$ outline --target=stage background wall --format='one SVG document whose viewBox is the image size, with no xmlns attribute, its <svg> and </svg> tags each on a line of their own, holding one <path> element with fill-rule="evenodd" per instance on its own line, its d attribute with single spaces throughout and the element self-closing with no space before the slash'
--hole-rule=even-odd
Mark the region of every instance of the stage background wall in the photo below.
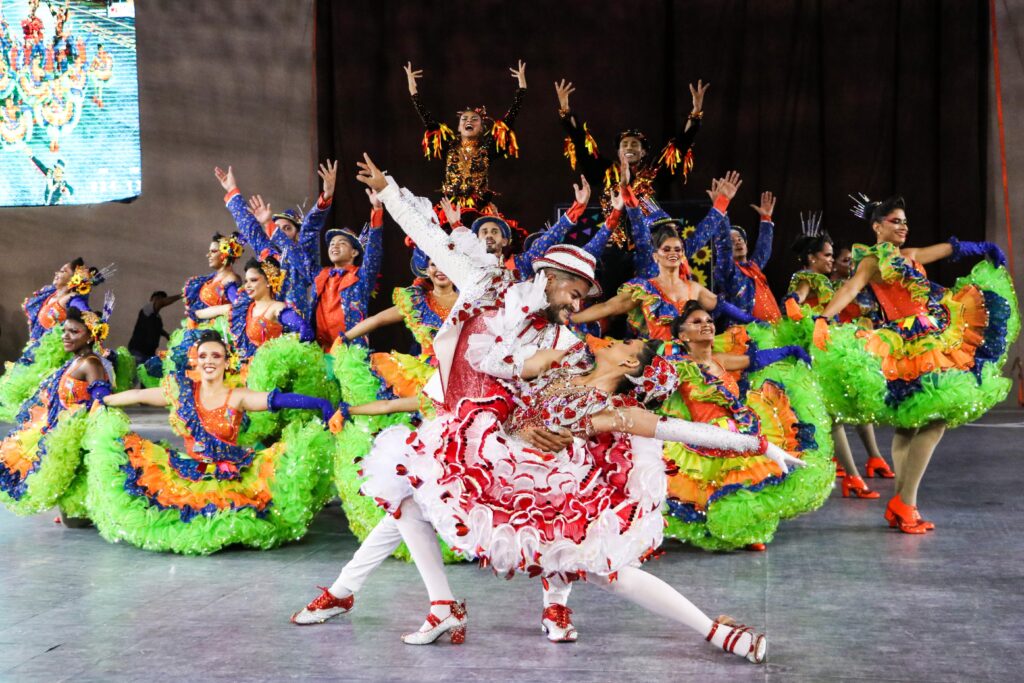
<svg viewBox="0 0 1024 683">
<path fill-rule="evenodd" d="M 450 121 L 457 106 L 481 102 L 502 111 L 514 87 L 506 69 L 520 56 L 528 61 L 529 92 L 519 127 L 522 158 L 496 164 L 493 184 L 503 192 L 502 206 L 533 228 L 549 218 L 552 204 L 569 198 L 572 176 L 563 157 L 552 80 L 565 75 L 578 83 L 572 105 L 587 118 L 605 149 L 623 125 L 641 125 L 655 140 L 667 134 L 689 107 L 686 82 L 701 76 L 712 82 L 693 175 L 687 187 L 672 179 L 661 192 L 672 199 L 698 197 L 711 176 L 735 165 L 747 178 L 733 215 L 739 220 L 761 186 L 779 193 L 780 256 L 801 209 L 824 208 L 829 229 L 840 240 L 869 237 L 847 213 L 847 190 L 880 194 L 899 189 L 910 199 L 915 244 L 954 233 L 966 238 L 988 237 L 1006 245 L 987 15 L 985 2 L 833 2 L 773 3 L 649 1 L 596 12 L 592 3 L 481 3 L 416 7 L 402 2 L 318 4 L 318 36 L 314 36 L 312 0 L 267 3 L 190 1 L 140 4 L 137 10 L 144 180 L 142 197 L 133 204 L 0 210 L 4 264 L 0 271 L 0 358 L 12 359 L 26 339 L 20 299 L 47 281 L 62 260 L 79 253 L 94 263 L 119 262 L 113 341 L 126 342 L 137 312 L 153 289 L 175 290 L 188 275 L 203 272 L 207 233 L 232 227 L 209 171 L 215 163 L 234 163 L 245 192 L 261 191 L 279 208 L 315 195 L 314 138 L 319 132 L 319 153 L 342 156 L 347 173 L 338 185 L 337 222 L 359 224 L 366 216 L 361 188 L 351 180 L 352 160 L 365 148 L 406 184 L 422 192 L 439 186 L 439 168 L 419 156 L 420 127 L 407 96 L 401 65 L 408 58 L 427 70 L 420 92 L 437 114 Z M 998 0 L 997 4 L 1011 197 L 1020 289 L 1024 284 L 1024 196 L 1019 190 L 1024 170 L 1024 0 Z M 406 253 L 394 228 L 388 232 L 382 292 L 408 281 Z M 319 43 L 320 110 L 313 112 L 313 42 Z M 781 287 L 791 267 L 781 257 L 768 272 Z M 962 269 L 947 265 L 933 271 L 946 282 Z M 179 304 L 163 314 L 169 327 L 182 315 Z M 388 303 L 383 293 L 373 310 Z"/>
<path fill-rule="evenodd" d="M 138 311 L 154 289 L 179 290 L 186 277 L 206 271 L 205 254 L 212 232 L 233 230 L 233 223 L 221 200 L 224 193 L 211 173 L 215 164 L 234 164 L 243 192 L 259 192 L 278 209 L 315 196 L 313 117 L 313 0 L 254 2 L 244 0 L 136 2 L 143 176 L 142 197 L 130 204 L 0 209 L 0 238 L 4 263 L 0 269 L 0 358 L 15 358 L 27 336 L 20 303 L 26 295 L 51 280 L 54 269 L 78 254 L 92 264 L 117 263 L 118 272 L 109 283 L 119 297 L 112 325 L 112 342 L 126 344 Z M 167 329 L 173 329 L 183 315 L 180 302 L 162 313 Z M 91 299 L 96 307 L 102 303 L 102 290 Z"/>
<path fill-rule="evenodd" d="M 657 147 L 673 133 L 690 109 L 688 82 L 710 81 L 691 180 L 665 179 L 658 193 L 662 199 L 701 198 L 712 177 L 737 168 L 745 182 L 729 214 L 734 223 L 753 229 L 758 218 L 749 206 L 763 189 L 778 194 L 776 250 L 767 271 L 776 293 L 782 293 L 796 264 L 786 249 L 799 230 L 799 211 L 824 210 L 824 225 L 840 244 L 873 239 L 869 228 L 850 215 L 848 193 L 862 191 L 876 198 L 900 191 L 909 201 L 913 244 L 929 244 L 954 233 L 965 239 L 980 239 L 985 235 L 988 25 L 986 3 L 891 0 L 746 2 L 741 0 L 638 0 L 628 3 L 550 2 L 402 2 L 357 0 L 317 3 L 319 153 L 350 161 L 366 150 L 406 187 L 435 197 L 441 175 L 440 162 L 424 160 L 419 145 L 423 130 L 408 96 L 402 65 L 408 60 L 424 71 L 419 96 L 438 118 L 452 124 L 458 106 L 484 104 L 498 116 L 508 107 L 515 85 L 507 67 L 525 59 L 529 89 L 517 125 L 521 158 L 493 163 L 491 186 L 503 193 L 497 205 L 532 231 L 551 218 L 553 204 L 571 199 L 572 174 L 564 157 L 553 82 L 563 76 L 577 84 L 571 103 L 605 151 L 614 154 L 615 133 L 626 127 L 641 127 Z M 407 252 L 394 232 L 386 240 L 384 290 L 408 283 Z M 350 222 L 364 220 L 361 190 L 352 184 L 335 217 Z M 950 281 L 965 268 L 944 262 L 929 269 L 939 281 Z"/>
</svg>

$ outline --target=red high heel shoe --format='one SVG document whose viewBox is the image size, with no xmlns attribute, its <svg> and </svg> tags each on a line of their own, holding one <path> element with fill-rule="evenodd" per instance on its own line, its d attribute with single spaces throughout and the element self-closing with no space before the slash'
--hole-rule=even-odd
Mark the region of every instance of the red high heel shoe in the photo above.
<svg viewBox="0 0 1024 683">
<path fill-rule="evenodd" d="M 869 488 L 860 476 L 843 476 L 841 483 L 841 491 L 844 498 L 852 497 L 864 499 L 876 499 L 880 497 L 880 493 Z"/>
<path fill-rule="evenodd" d="M 450 613 L 443 620 L 429 611 L 426 620 L 426 624 L 420 630 L 402 636 L 402 640 L 405 644 L 416 645 L 432 644 L 442 635 L 448 633 L 452 644 L 461 644 L 465 643 L 466 627 L 468 620 L 465 604 L 452 600 L 432 601 L 430 605 L 449 605 Z"/>
<path fill-rule="evenodd" d="M 889 501 L 885 513 L 885 518 L 889 523 L 890 528 L 896 528 L 904 533 L 921 535 L 935 528 L 933 523 L 921 519 L 916 507 L 908 505 L 902 501 L 898 494 Z"/>
<path fill-rule="evenodd" d="M 885 460 L 877 456 L 871 456 L 867 461 L 865 465 L 865 473 L 867 478 L 873 478 L 877 475 L 880 478 L 892 479 L 896 476 Z"/>
<path fill-rule="evenodd" d="M 834 456 L 831 461 L 835 464 L 836 474 L 836 478 L 844 478 L 846 475 L 845 469 L 838 461 Z"/>
</svg>

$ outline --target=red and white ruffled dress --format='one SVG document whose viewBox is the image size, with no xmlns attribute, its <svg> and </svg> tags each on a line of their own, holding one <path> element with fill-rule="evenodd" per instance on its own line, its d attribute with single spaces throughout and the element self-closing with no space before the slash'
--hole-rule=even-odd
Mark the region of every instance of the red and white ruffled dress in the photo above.
<svg viewBox="0 0 1024 683">
<path fill-rule="evenodd" d="M 660 510 L 666 496 L 666 476 L 660 441 L 617 433 L 586 436 L 591 416 L 605 409 L 636 404 L 633 398 L 609 394 L 571 382 L 582 370 L 561 365 L 531 382 L 506 383 L 507 394 L 459 401 L 453 411 L 443 412 L 414 432 L 399 426 L 380 433 L 362 469 L 366 480 L 361 490 L 391 512 L 397 511 L 403 499 L 412 495 L 441 537 L 452 547 L 503 573 L 525 572 L 531 576 L 560 575 L 567 580 L 583 578 L 589 573 L 611 575 L 624 566 L 635 566 L 661 544 L 664 522 Z M 532 427 L 565 428 L 576 437 L 572 446 L 556 454 L 540 452 L 515 436 Z"/>
</svg>

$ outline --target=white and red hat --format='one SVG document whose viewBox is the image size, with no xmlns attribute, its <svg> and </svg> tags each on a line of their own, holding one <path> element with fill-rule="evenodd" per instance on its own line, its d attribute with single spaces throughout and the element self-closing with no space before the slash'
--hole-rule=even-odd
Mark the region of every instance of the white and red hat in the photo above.
<svg viewBox="0 0 1024 683">
<path fill-rule="evenodd" d="M 569 273 L 585 280 L 591 285 L 587 297 L 597 297 L 601 295 L 602 290 L 595 277 L 596 261 L 595 257 L 580 247 L 567 244 L 558 244 L 551 247 L 540 257 L 535 260 L 532 265 L 534 271 L 539 272 L 544 269 L 554 269 Z"/>
</svg>

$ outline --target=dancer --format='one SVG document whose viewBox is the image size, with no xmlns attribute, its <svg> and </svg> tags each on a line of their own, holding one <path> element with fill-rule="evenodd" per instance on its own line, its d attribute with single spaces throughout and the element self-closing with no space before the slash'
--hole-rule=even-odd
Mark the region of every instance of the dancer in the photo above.
<svg viewBox="0 0 1024 683">
<path fill-rule="evenodd" d="M 69 527 L 85 526 L 88 522 L 85 507 L 85 475 L 82 466 L 82 439 L 86 429 L 85 413 L 80 409 L 112 392 L 113 369 L 97 350 L 109 331 L 107 322 L 114 303 L 108 298 L 103 314 L 77 308 L 69 308 L 61 333 L 62 346 L 71 358 L 42 382 L 33 396 L 22 405 L 16 420 L 17 424 L 0 445 L 0 501 L 17 515 L 37 514 L 59 504 L 62 521 Z"/>
<path fill-rule="evenodd" d="M 564 153 L 574 171 L 578 162 L 581 170 L 591 184 L 602 187 L 601 204 L 606 215 L 612 211 L 612 197 L 619 193 L 617 187 L 623 179 L 619 162 L 623 159 L 628 163 L 630 171 L 630 188 L 637 199 L 653 198 L 655 180 L 663 169 L 674 175 L 680 164 L 684 183 L 693 167 L 693 143 L 700 128 L 703 115 L 703 99 L 709 85 L 699 80 L 697 85 L 689 84 L 692 101 L 692 108 L 682 129 L 666 143 L 657 156 L 652 155 L 649 140 L 639 129 L 633 128 L 622 131 L 616 139 L 616 154 L 614 158 L 605 157 L 600 151 L 585 122 L 569 106 L 569 96 L 575 91 L 574 84 L 563 79 L 554 84 L 559 105 L 559 116 L 567 135 L 564 146 Z M 625 232 L 617 232 L 613 237 L 614 244 L 621 246 L 627 243 Z"/>
<path fill-rule="evenodd" d="M 569 230 L 575 226 L 585 210 L 591 194 L 591 188 L 585 177 L 581 176 L 579 185 L 573 184 L 574 203 L 559 219 L 554 226 L 530 234 L 524 244 L 524 251 L 505 256 L 513 241 L 512 227 L 505 219 L 495 215 L 484 215 L 473 221 L 469 229 L 483 242 L 488 252 L 505 261 L 504 265 L 518 281 L 527 280 L 533 275 L 532 263 L 546 252 L 550 247 L 562 242 Z M 452 228 L 462 226 L 462 209 L 445 196 L 439 204 L 444 217 Z M 603 235 L 598 234 L 590 241 L 585 249 L 597 258 L 603 249 L 602 239 L 607 241 Z"/>
<path fill-rule="evenodd" d="M 159 388 L 133 390 L 105 396 L 100 401 L 107 407 L 136 405 L 171 406 L 170 426 L 185 442 L 184 451 L 154 443 L 130 431 L 128 418 L 121 411 L 105 410 L 92 417 L 86 441 L 91 516 L 103 537 L 112 542 L 124 540 L 143 549 L 205 555 L 235 543 L 265 549 L 303 537 L 313 517 L 330 496 L 327 462 L 331 437 L 322 429 L 335 409 L 327 399 L 278 391 L 262 392 L 229 385 L 225 378 L 233 362 L 226 343 L 215 330 L 200 330 L 196 344 L 197 380 L 183 372 L 167 376 Z M 285 409 L 312 410 L 318 419 L 291 422 L 280 441 L 258 451 L 239 445 L 238 438 L 249 413 Z"/>
<path fill-rule="evenodd" d="M 489 186 L 489 170 L 491 162 L 497 158 L 518 157 L 519 147 L 513 128 L 527 88 L 525 63 L 520 60 L 517 67 L 509 69 L 517 85 L 512 104 L 503 117 L 495 120 L 490 118 L 485 107 L 466 107 L 459 111 L 458 138 L 446 124 L 439 123 L 419 98 L 417 80 L 423 77 L 423 70 L 414 70 L 410 61 L 404 67 L 409 92 L 416 110 L 426 130 L 421 144 L 425 158 L 443 160 L 445 165 L 444 178 L 440 191 L 443 196 L 449 198 L 461 211 L 482 214 L 498 214 L 493 198 L 499 195 Z"/>
<path fill-rule="evenodd" d="M 805 305 L 811 314 L 819 315 L 830 302 L 837 286 L 829 277 L 834 270 L 833 245 L 830 235 L 821 229 L 821 212 L 808 215 L 806 221 L 801 214 L 802 234 L 793 244 L 791 250 L 795 253 L 802 268 L 791 277 L 788 294 L 784 299 L 787 318 L 800 322 L 805 316 L 799 305 Z M 831 429 L 835 448 L 838 476 L 842 477 L 841 488 L 843 497 L 877 498 L 881 495 L 870 489 L 859 475 L 846 435 L 844 425 L 836 421 Z M 894 474 L 878 450 L 872 424 L 854 426 L 869 455 L 865 470 L 868 477 L 894 478 Z M 868 312 L 872 309 L 866 292 L 862 292 L 857 299 L 839 312 L 839 321 L 844 323 L 855 322 L 867 328 L 873 327 Z M 809 346 L 807 335 L 801 334 L 801 346 Z M 799 327 L 802 332 L 807 327 Z"/>
<path fill-rule="evenodd" d="M 614 298 L 591 306 L 572 317 L 574 323 L 585 323 L 616 315 L 627 314 L 630 326 L 639 337 L 663 340 L 671 339 L 671 322 L 682 310 L 688 301 L 697 300 L 706 308 L 741 322 L 751 322 L 751 317 L 692 279 L 682 240 L 672 226 L 664 226 L 652 237 L 646 232 L 649 228 L 644 220 L 630 221 L 637 246 L 637 268 L 641 275 L 624 284 Z M 714 181 L 711 192 L 714 197 L 714 205 L 705 220 L 724 224 L 729 203 L 742 183 L 738 173 L 732 172 L 721 179 Z M 620 187 L 625 202 L 633 202 L 629 187 Z M 653 273 L 651 263 L 658 268 Z"/>
<path fill-rule="evenodd" d="M 715 289 L 731 303 L 759 320 L 775 324 L 781 319 L 781 313 L 763 271 L 771 255 L 774 230 L 772 216 L 777 200 L 771 192 L 762 192 L 760 205 L 750 205 L 760 216 L 758 235 L 752 254 L 748 254 L 748 241 L 746 231 L 738 226 L 724 223 L 713 237 L 715 257 L 714 277 Z"/>
<path fill-rule="evenodd" d="M 238 231 L 226 236 L 218 232 L 212 236 L 207 255 L 207 264 L 214 271 L 210 274 L 189 278 L 183 288 L 182 293 L 188 328 L 194 328 L 200 325 L 205 318 L 200 318 L 197 313 L 206 308 L 230 304 L 231 298 L 228 294 L 228 290 L 241 284 L 241 279 L 232 266 L 243 253 L 244 249 Z"/>
<path fill-rule="evenodd" d="M 29 338 L 18 359 L 8 365 L 0 381 L 0 421 L 10 421 L 17 413 L 22 403 L 36 391 L 44 378 L 67 361 L 69 357 L 62 344 L 60 328 L 70 310 L 89 311 L 89 295 L 93 288 L 102 283 L 113 271 L 113 265 L 102 270 L 86 266 L 81 258 L 76 258 L 61 266 L 54 274 L 52 283 L 38 290 L 24 300 L 22 305 L 29 327 Z"/>
<path fill-rule="evenodd" d="M 291 304 L 305 320 L 313 320 L 316 307 L 316 295 L 314 281 L 320 269 L 320 243 L 322 229 L 332 203 L 336 180 L 337 163 L 328 160 L 318 168 L 323 190 L 314 206 L 303 216 L 291 209 L 275 214 L 260 195 L 253 196 L 247 205 L 243 198 L 231 166 L 225 171 L 216 166 L 214 173 L 225 192 L 225 205 L 235 221 L 243 242 L 250 246 L 260 260 L 271 255 L 284 267 L 286 276 L 281 289 L 281 298 Z"/>
<path fill-rule="evenodd" d="M 891 424 L 896 428 L 892 449 L 895 472 L 896 495 L 889 501 L 885 515 L 891 527 L 910 534 L 923 534 L 933 529 L 935 524 L 921 518 L 917 508 L 919 483 L 945 430 L 976 419 L 1005 397 L 1012 383 L 1001 375 L 1008 348 L 1019 332 L 1020 320 L 1016 296 L 999 246 L 988 242 L 965 242 L 953 237 L 947 242 L 920 248 L 904 248 L 909 229 L 904 200 L 896 195 L 878 203 L 860 194 L 852 211 L 870 224 L 877 238 L 874 246 L 854 245 L 855 274 L 838 290 L 814 326 L 814 358 L 832 411 L 840 421 Z M 856 295 L 869 286 L 880 304 L 883 323 L 869 332 L 848 324 L 831 327 L 828 322 L 855 299 Z M 954 289 L 945 289 L 929 280 L 923 266 L 944 258 L 960 259 L 974 256 L 989 259 L 976 265 L 968 277 L 959 279 Z"/>
<path fill-rule="evenodd" d="M 833 480 L 829 434 L 831 421 L 822 404 L 821 390 L 810 369 L 810 358 L 802 347 L 796 345 L 760 350 L 750 342 L 744 354 L 714 352 L 715 332 L 712 315 L 697 302 L 689 301 L 672 325 L 674 341 L 664 349 L 680 377 L 680 388 L 660 407 L 659 414 L 715 425 L 735 432 L 766 437 L 770 442 L 801 459 L 808 465 L 788 474 L 763 455 L 748 453 L 728 459 L 685 444 L 666 444 L 664 455 L 669 465 L 666 535 L 710 550 L 765 549 L 780 521 L 817 509 L 828 498 Z"/>
<path fill-rule="evenodd" d="M 418 395 L 437 365 L 433 347 L 433 338 L 449 315 L 458 297 L 458 293 L 452 281 L 418 248 L 414 248 L 410 266 L 415 278 L 412 286 L 394 289 L 392 299 L 394 305 L 366 319 L 341 335 L 347 341 L 352 341 L 384 326 L 403 323 L 415 339 L 419 351 L 414 355 L 400 353 L 396 351 L 371 353 L 370 360 L 374 370 L 398 397 L 413 397 Z"/>
<path fill-rule="evenodd" d="M 523 347 L 566 349 L 577 346 L 577 339 L 565 324 L 581 300 L 601 292 L 593 279 L 595 259 L 577 247 L 557 244 L 533 264 L 534 279 L 516 284 L 511 274 L 473 233 L 462 226 L 448 234 L 443 230 L 429 200 L 414 196 L 382 173 L 365 154 L 357 179 L 379 194 L 384 205 L 410 238 L 447 274 L 459 291 L 459 299 L 433 340 L 438 369 L 424 387 L 424 395 L 437 406 L 451 413 L 462 396 L 483 398 L 501 390 L 493 374 L 505 374 L 515 361 L 487 346 L 476 348 L 474 366 L 464 360 L 472 334 L 486 329 L 488 316 L 496 315 L 506 306 L 519 307 L 527 298 L 543 296 L 547 306 L 521 325 L 514 335 Z M 355 595 L 369 574 L 399 546 L 402 537 L 392 516 L 387 516 L 369 533 L 334 583 L 292 617 L 293 624 L 317 624 L 351 610 Z M 564 607 L 571 586 L 555 578 L 545 586 L 545 609 L 542 620 L 552 641 L 575 641 L 576 631 Z M 556 453 L 568 445 L 572 440 L 540 426 L 520 435 L 537 449 Z M 546 609 L 555 604 L 563 606 L 556 616 Z M 492 408 L 501 412 L 503 403 L 497 401 Z"/>
<path fill-rule="evenodd" d="M 661 544 L 665 479 L 660 440 L 681 441 L 717 449 L 723 457 L 752 450 L 768 454 L 784 470 L 802 463 L 762 439 L 658 416 L 640 406 L 659 402 L 674 390 L 677 380 L 670 364 L 655 354 L 658 343 L 635 340 L 596 348 L 593 363 L 574 360 L 572 351 L 539 351 L 513 367 L 519 380 L 502 396 L 462 399 L 448 418 L 427 422 L 413 434 L 399 427 L 381 434 L 364 466 L 367 478 L 363 490 L 397 515 L 397 524 L 430 594 L 431 610 L 421 629 L 402 637 L 405 644 L 427 645 L 448 632 L 454 644 L 464 641 L 467 620 L 465 604 L 456 600 L 444 577 L 433 529 L 452 546 L 469 549 L 497 573 L 584 579 L 656 613 L 696 630 L 714 644 L 757 663 L 764 661 L 767 643 L 763 635 L 727 620 L 712 621 L 677 591 L 637 566 Z M 545 301 L 542 294 L 520 308 L 505 308 L 470 347 L 486 344 L 517 353 L 526 349 L 501 341 L 514 329 Z M 573 444 L 553 456 L 541 458 L 518 438 L 521 431 L 540 424 L 573 434 Z M 486 405 L 505 399 L 514 406 L 504 423 Z"/>
</svg>

